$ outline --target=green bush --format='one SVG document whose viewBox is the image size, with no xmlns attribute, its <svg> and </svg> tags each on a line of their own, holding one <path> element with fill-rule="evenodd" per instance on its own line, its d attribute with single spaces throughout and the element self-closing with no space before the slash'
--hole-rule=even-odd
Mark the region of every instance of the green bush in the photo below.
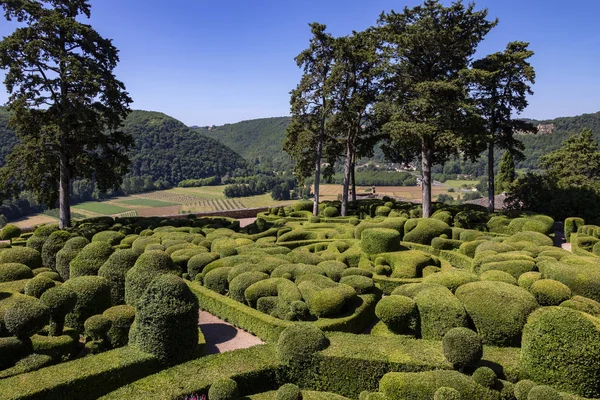
<svg viewBox="0 0 600 400">
<path fill-rule="evenodd" d="M 528 393 L 527 400 L 562 400 L 563 398 L 558 391 L 551 387 L 546 385 L 540 385 L 532 388 Z"/>
<path fill-rule="evenodd" d="M 29 280 L 25 286 L 25 294 L 36 298 L 40 298 L 45 291 L 55 286 L 55 282 L 49 278 L 39 275 Z"/>
<path fill-rule="evenodd" d="M 392 331 L 398 333 L 407 333 L 416 327 L 419 316 L 417 306 L 413 299 L 405 296 L 397 295 L 383 297 L 377 304 L 375 310 L 376 316 Z"/>
<path fill-rule="evenodd" d="M 14 247 L 0 251 L 0 264 L 11 263 L 18 263 L 23 264 L 27 266 L 33 270 L 34 269 L 42 267 L 42 260 L 41 256 L 39 252 L 31 248 L 27 247 Z"/>
<path fill-rule="evenodd" d="M 495 372 L 491 368 L 487 367 L 478 367 L 473 373 L 472 377 L 475 382 L 482 386 L 487 387 L 491 389 L 495 388 L 497 383 L 497 377 Z"/>
<path fill-rule="evenodd" d="M 192 257 L 188 260 L 187 267 L 187 272 L 193 280 L 197 274 L 201 273 L 205 266 L 218 259 L 220 255 L 217 253 L 201 253 Z"/>
<path fill-rule="evenodd" d="M 532 379 L 539 383 L 544 383 L 560 389 L 586 397 L 600 397 L 600 386 L 598 385 L 600 373 L 600 320 L 587 314 L 564 307 L 544 307 L 531 314 L 523 331 L 521 354 L 521 364 L 524 370 Z"/>
<path fill-rule="evenodd" d="M 361 276 L 369 278 L 372 278 L 373 274 L 373 273 L 369 271 L 362 268 L 354 267 L 349 267 L 351 268 L 347 268 L 341 273 L 342 278 L 352 276 Z"/>
<path fill-rule="evenodd" d="M 526 380 L 521 380 L 515 384 L 514 389 L 514 394 L 516 399 L 519 400 L 527 400 L 527 397 L 529 393 L 533 387 L 537 386 L 535 382 L 531 381 L 532 380 L 524 379 Z"/>
<path fill-rule="evenodd" d="M 31 336 L 43 328 L 49 322 L 49 310 L 38 299 L 22 297 L 18 300 L 7 309 L 4 315 L 4 323 L 7 329 L 11 334 L 24 341 L 28 341 Z"/>
<path fill-rule="evenodd" d="M 479 270 L 480 273 L 492 270 L 496 270 L 505 272 L 510 274 L 517 280 L 522 274 L 533 271 L 536 267 L 535 262 L 531 261 L 523 260 L 511 260 L 509 261 L 490 262 L 488 263 L 482 264 Z"/>
<path fill-rule="evenodd" d="M 50 318 L 50 323 L 49 336 L 59 336 L 63 334 L 65 317 L 75 306 L 77 302 L 77 294 L 66 286 L 62 285 L 47 290 L 41 295 L 40 300 L 49 310 Z"/>
<path fill-rule="evenodd" d="M 233 379 L 229 378 L 224 378 L 216 381 L 209 387 L 208 395 L 211 400 L 238 400 L 240 395 L 239 394 L 239 389 L 237 383 Z"/>
<path fill-rule="evenodd" d="M 392 211 L 390 207 L 386 206 L 378 206 L 376 209 L 375 214 L 376 216 L 380 216 L 387 217 L 390 213 Z"/>
<path fill-rule="evenodd" d="M 205 287 L 220 294 L 226 294 L 228 289 L 228 279 L 227 281 L 228 274 L 232 267 L 221 267 L 209 271 L 204 277 L 203 281 Z"/>
<path fill-rule="evenodd" d="M 167 273 L 156 277 L 141 297 L 137 307 L 135 321 L 130 333 L 130 345 L 134 346 L 143 351 L 153 354 L 162 362 L 168 365 L 185 361 L 198 357 L 198 301 L 186 284 L 181 278 Z"/>
<path fill-rule="evenodd" d="M 328 206 L 324 208 L 322 212 L 322 215 L 327 218 L 333 218 L 339 216 L 339 212 L 338 208 L 332 206 Z"/>
<path fill-rule="evenodd" d="M 44 266 L 53 270 L 56 270 L 56 255 L 64 246 L 71 236 L 69 232 L 62 230 L 54 231 L 43 244 L 41 254 L 42 258 L 42 262 Z"/>
<path fill-rule="evenodd" d="M 539 304 L 543 306 L 549 306 L 558 305 L 564 301 L 568 300 L 572 295 L 569 287 L 558 281 L 550 279 L 542 279 L 534 282 L 530 287 L 530 291 L 535 297 Z"/>
<path fill-rule="evenodd" d="M 349 276 L 345 276 L 341 278 L 340 283 L 347 285 L 351 287 L 355 290 L 357 294 L 364 294 L 369 293 L 375 290 L 375 285 L 372 278 L 358 275 L 351 275 Z"/>
<path fill-rule="evenodd" d="M 123 233 L 109 230 L 105 230 L 107 231 L 102 231 L 97 233 L 93 236 L 91 241 L 92 243 L 97 242 L 103 242 L 107 243 L 111 246 L 119 245 L 124 238 L 125 240 L 125 236 Z"/>
<path fill-rule="evenodd" d="M 529 290 L 533 283 L 538 280 L 542 279 L 542 275 L 541 273 L 532 271 L 533 272 L 527 272 L 521 275 L 518 279 L 518 285 L 523 288 L 527 290 Z"/>
<path fill-rule="evenodd" d="M 162 274 L 181 275 L 181 270 L 173 262 L 170 256 L 161 251 L 147 251 L 140 255 L 137 259 L 133 267 L 126 272 L 125 279 L 125 300 L 126 304 L 136 307 L 138 299 L 140 298 L 152 280 L 156 277 Z"/>
<path fill-rule="evenodd" d="M 277 390 L 276 395 L 276 400 L 302 400 L 303 398 L 300 388 L 294 384 L 289 383 L 283 385 Z"/>
<path fill-rule="evenodd" d="M 413 227 L 407 222 L 404 226 L 405 232 L 403 241 L 423 244 L 429 245 L 434 238 L 445 234 L 448 237 L 452 237 L 452 231 L 449 225 L 442 221 L 429 218 L 420 219 L 415 219 L 416 223 Z"/>
<path fill-rule="evenodd" d="M 328 260 L 326 261 L 320 262 L 317 266 L 321 268 L 329 278 L 338 283 L 342 276 L 343 272 L 349 267 L 347 265 L 339 261 Z"/>
<path fill-rule="evenodd" d="M 534 296 L 522 288 L 502 282 L 481 281 L 464 284 L 456 290 L 456 295 L 464 306 L 477 331 L 486 345 L 505 346 L 519 346 L 522 330 L 526 322 L 527 316 L 539 306 Z M 498 312 L 498 304 L 503 304 L 502 312 Z"/>
<path fill-rule="evenodd" d="M 0 370 L 4 370 L 12 365 L 18 360 L 24 357 L 31 352 L 31 346 L 29 346 L 23 341 L 13 336 L 11 337 L 0 337 L 0 354 L 2 354 L 2 357 L 0 357 Z"/>
<path fill-rule="evenodd" d="M 4 264 L 0 264 L 0 282 L 8 282 L 20 280 L 25 279 L 29 279 L 33 277 L 33 273 L 31 269 L 27 266 L 23 264 L 17 263 L 6 263 Z"/>
<path fill-rule="evenodd" d="M 569 308 L 584 312 L 585 312 L 596 317 L 600 317 L 600 302 L 581 296 L 575 296 L 568 300 L 561 303 L 560 306 Z"/>
<path fill-rule="evenodd" d="M 570 217 L 565 219 L 564 224 L 564 235 L 566 242 L 570 242 L 570 238 L 572 233 L 577 233 L 577 232 L 580 227 L 585 225 L 585 221 L 581 218 L 575 217 Z"/>
<path fill-rule="evenodd" d="M 553 241 L 550 237 L 538 232 L 529 231 L 525 232 L 520 232 L 516 233 L 509 237 L 504 241 L 505 244 L 509 244 L 519 242 L 529 242 L 539 246 L 553 246 Z"/>
<path fill-rule="evenodd" d="M 433 400 L 461 400 L 461 394 L 456 389 L 448 387 L 441 387 L 435 391 L 434 395 Z"/>
<path fill-rule="evenodd" d="M 102 315 L 93 315 L 87 319 L 84 323 L 85 334 L 89 336 L 95 341 L 105 340 L 107 333 L 111 327 L 111 321 L 106 317 Z"/>
<path fill-rule="evenodd" d="M 396 230 L 385 228 L 371 228 L 363 231 L 361 238 L 361 247 L 364 252 L 368 254 L 375 254 L 398 251 L 400 250 L 400 235 Z"/>
<path fill-rule="evenodd" d="M 517 280 L 510 274 L 506 272 L 498 270 L 489 270 L 484 272 L 480 275 L 480 279 L 484 281 L 495 281 L 504 282 L 513 285 L 518 285 Z"/>
<path fill-rule="evenodd" d="M 287 364 L 293 363 L 297 363 L 308 360 L 315 352 L 323 350 L 329 346 L 329 341 L 321 330 L 312 324 L 294 324 L 284 329 L 280 335 L 277 344 L 277 352 L 280 361 Z"/>
<path fill-rule="evenodd" d="M 346 299 L 343 292 L 336 287 L 330 287 L 322 289 L 319 288 L 310 282 L 306 281 L 301 283 L 297 286 L 301 292 L 311 314 L 319 318 L 331 318 L 339 315 L 346 302 Z M 306 289 L 312 286 L 309 290 Z M 305 293 L 311 293 L 308 295 Z"/>
<path fill-rule="evenodd" d="M 483 354 L 483 344 L 479 335 L 470 329 L 462 327 L 457 327 L 449 330 L 443 337 L 442 342 L 443 353 L 446 359 L 456 368 L 463 368 L 475 365 L 481 358 Z"/>
<path fill-rule="evenodd" d="M 90 275 L 97 275 L 100 268 L 108 259 L 113 252 L 113 248 L 107 242 L 94 242 L 85 246 L 70 263 L 70 279 Z"/>
<path fill-rule="evenodd" d="M 449 289 L 454 293 L 458 287 L 464 284 L 471 282 L 479 281 L 480 278 L 476 275 L 472 273 L 466 271 L 453 269 L 432 274 L 427 276 L 422 279 L 424 283 L 438 284 L 443 286 Z"/>
<path fill-rule="evenodd" d="M 12 242 L 12 239 L 19 237 L 21 234 L 21 229 L 17 226 L 13 224 L 6 224 L 0 231 L 0 240 L 8 240 Z"/>
<path fill-rule="evenodd" d="M 246 300 L 245 293 L 246 289 L 256 282 L 270 278 L 269 275 L 265 273 L 257 271 L 251 271 L 242 273 L 231 280 L 229 284 L 229 293 L 231 298 L 235 300 L 245 304 Z M 228 277 L 231 272 L 230 270 Z"/>
<path fill-rule="evenodd" d="M 440 237 L 434 237 L 431 242 L 431 248 L 438 250 L 452 250 L 459 249 L 464 242 L 460 240 L 449 239 Z"/>
<path fill-rule="evenodd" d="M 488 400 L 497 399 L 498 394 L 474 382 L 471 378 L 456 371 L 434 370 L 435 371 L 415 372 L 391 372 L 384 375 L 380 382 L 379 389 L 382 392 L 390 399 L 403 399 L 426 400 L 432 399 L 436 391 L 442 387 L 449 387 L 459 391 L 461 400 Z"/>
<path fill-rule="evenodd" d="M 56 270 L 64 281 L 68 280 L 70 276 L 70 263 L 76 256 L 89 242 L 86 238 L 79 236 L 70 239 L 66 242 L 62 249 L 56 253 Z"/>
<path fill-rule="evenodd" d="M 84 276 L 76 278 L 71 278 L 61 286 L 71 290 L 77 295 L 77 300 L 74 307 L 66 316 L 64 324 L 83 332 L 85 320 L 93 315 L 100 314 L 106 309 L 111 306 L 110 290 L 110 286 L 108 282 L 105 278 L 94 276 Z"/>
<path fill-rule="evenodd" d="M 129 332 L 135 318 L 135 308 L 127 305 L 117 305 L 105 310 L 102 315 L 111 321 L 111 326 L 106 335 L 110 348 L 116 348 L 127 345 Z"/>
<path fill-rule="evenodd" d="M 574 260 L 567 263 L 562 261 L 570 257 L 566 257 L 560 262 L 553 262 L 545 261 L 537 266 L 545 279 L 552 279 L 561 282 L 570 288 L 573 295 L 580 295 L 600 302 L 600 270 L 597 265 L 587 264 L 582 260 Z"/>
<path fill-rule="evenodd" d="M 139 255 L 130 249 L 120 249 L 113 252 L 98 270 L 98 276 L 103 277 L 108 280 L 111 287 L 111 300 L 112 304 L 121 304 L 125 302 L 125 285 L 126 273 L 134 266 Z"/>
</svg>

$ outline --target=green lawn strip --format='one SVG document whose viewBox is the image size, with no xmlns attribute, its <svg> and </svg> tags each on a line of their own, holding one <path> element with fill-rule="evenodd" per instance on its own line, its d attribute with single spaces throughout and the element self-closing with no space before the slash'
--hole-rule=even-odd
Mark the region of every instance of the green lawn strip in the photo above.
<svg viewBox="0 0 600 400">
<path fill-rule="evenodd" d="M 451 187 L 457 188 L 461 188 L 462 185 L 466 185 L 469 187 L 471 187 L 476 185 L 480 182 L 477 180 L 448 180 L 442 183 L 445 185 Z"/>
<path fill-rule="evenodd" d="M 131 211 L 131 209 L 122 207 L 107 203 L 101 202 L 84 202 L 86 203 L 81 203 L 74 206 L 73 207 L 101 214 L 110 215 Z"/>
<path fill-rule="evenodd" d="M 277 357 L 275 345 L 267 344 L 220 354 L 211 355 L 178 365 L 138 380 L 105 395 L 102 399 L 171 399 L 193 393 L 206 393 L 208 388 L 214 381 L 224 378 L 235 378 L 240 388 L 241 393 L 248 394 L 276 389 L 283 382 L 279 382 L 277 377 L 283 374 L 279 373 L 281 366 Z"/>
<path fill-rule="evenodd" d="M 302 399 L 305 400 L 350 400 L 346 397 L 327 392 L 319 392 L 315 391 L 303 390 L 302 393 Z M 246 397 L 245 400 L 276 400 L 276 390 L 249 396 Z"/>
<path fill-rule="evenodd" d="M 199 285 L 198 283 L 194 282 L 188 285 L 198 298 L 201 308 L 236 326 L 254 334 L 263 340 L 269 342 L 276 342 L 283 329 L 295 323 L 273 317 Z M 380 296 L 372 294 L 358 296 L 357 306 L 352 313 L 338 318 L 322 318 L 313 323 L 324 331 L 362 332 L 374 318 L 374 308 Z"/>
<path fill-rule="evenodd" d="M 0 380 L 0 398 L 6 399 L 94 399 L 125 384 L 129 383 L 160 370 L 161 367 L 156 358 L 151 355 L 132 348 L 124 347 L 99 354 L 51 366 L 32 372 Z"/>
<path fill-rule="evenodd" d="M 152 199 L 140 198 L 134 198 L 136 199 L 124 200 L 118 200 L 118 203 L 135 206 L 161 207 L 182 205 L 179 203 L 171 202 Z"/>
</svg>

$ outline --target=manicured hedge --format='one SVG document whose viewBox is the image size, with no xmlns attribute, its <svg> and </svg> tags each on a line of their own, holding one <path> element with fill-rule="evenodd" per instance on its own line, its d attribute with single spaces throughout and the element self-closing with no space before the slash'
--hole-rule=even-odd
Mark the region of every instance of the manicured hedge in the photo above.
<svg viewBox="0 0 600 400">
<path fill-rule="evenodd" d="M 0 282 L 8 282 L 20 280 L 33 278 L 33 273 L 31 269 L 24 264 L 18 263 L 5 263 L 0 265 Z"/>
<path fill-rule="evenodd" d="M 84 323 L 86 319 L 93 315 L 100 314 L 105 310 L 111 306 L 110 287 L 108 281 L 104 278 L 96 276 L 84 276 L 76 278 L 72 278 L 65 282 L 62 286 L 71 290 L 76 294 L 77 300 L 73 309 L 66 316 L 65 321 L 65 325 L 72 327 L 80 331 L 84 329 Z"/>
<path fill-rule="evenodd" d="M 64 246 L 71 236 L 69 232 L 63 230 L 59 230 L 52 233 L 44 243 L 41 250 L 42 261 L 44 266 L 53 270 L 56 270 L 56 255 Z"/>
<path fill-rule="evenodd" d="M 40 252 L 31 248 L 27 247 L 14 247 L 0 251 L 0 264 L 11 263 L 18 263 L 23 264 L 27 266 L 33 270 L 34 269 L 42 267 L 42 258 Z"/>
<path fill-rule="evenodd" d="M 94 242 L 85 246 L 70 263 L 70 279 L 85 276 L 90 276 L 97 275 L 100 268 L 108 259 L 114 250 L 107 242 Z"/>
<path fill-rule="evenodd" d="M 110 255 L 108 259 L 101 266 L 98 271 L 98 276 L 103 277 L 109 281 L 111 289 L 111 300 L 114 305 L 125 303 L 125 281 L 126 273 L 134 266 L 138 256 L 132 249 L 119 249 Z"/>
<path fill-rule="evenodd" d="M 56 269 L 62 279 L 66 281 L 70 276 L 70 263 L 77 255 L 89 242 L 87 239 L 81 236 L 80 236 L 69 239 L 61 249 L 56 254 Z"/>
</svg>

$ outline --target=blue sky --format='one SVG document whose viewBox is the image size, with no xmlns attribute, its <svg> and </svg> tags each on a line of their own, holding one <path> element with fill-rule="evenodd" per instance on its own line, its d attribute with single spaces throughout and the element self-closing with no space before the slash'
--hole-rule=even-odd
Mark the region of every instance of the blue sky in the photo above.
<svg viewBox="0 0 600 400">
<path fill-rule="evenodd" d="M 92 17 L 90 23 L 105 37 L 111 38 L 120 51 L 121 62 L 116 70 L 117 77 L 124 82 L 134 101 L 133 108 L 160 111 L 179 119 L 189 125 L 218 125 L 256 118 L 289 115 L 289 92 L 299 81 L 301 74 L 293 59 L 307 45 L 310 37 L 308 23 L 315 21 L 326 24 L 333 35 L 340 36 L 374 25 L 381 11 L 417 5 L 420 1 L 356 0 L 224 0 L 218 1 L 196 0 L 92 0 Z M 491 18 L 499 18 L 500 22 L 479 47 L 478 56 L 502 50 L 508 42 L 515 40 L 529 41 L 536 54 L 531 61 L 538 74 L 529 106 L 522 116 L 539 119 L 545 119 L 600 111 L 600 83 L 598 68 L 600 61 L 600 31 L 597 20 L 600 10 L 600 0 L 577 0 L 569 2 L 554 0 L 476 0 L 477 9 L 487 7 Z M 0 19 L 0 37 L 10 34 L 16 26 Z M 0 103 L 6 103 L 7 95 L 3 86 L 0 90 Z"/>
</svg>

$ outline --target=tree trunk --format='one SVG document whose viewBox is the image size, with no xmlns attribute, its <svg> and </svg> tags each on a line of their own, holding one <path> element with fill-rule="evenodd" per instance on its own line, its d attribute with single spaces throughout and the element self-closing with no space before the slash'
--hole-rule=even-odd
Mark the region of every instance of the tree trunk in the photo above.
<svg viewBox="0 0 600 400">
<path fill-rule="evenodd" d="M 352 201 L 356 203 L 356 192 L 355 173 L 355 161 L 356 153 L 354 150 L 352 153 L 352 164 L 350 174 L 351 172 L 351 177 L 352 197 Z"/>
<path fill-rule="evenodd" d="M 59 189 L 59 228 L 63 229 L 71 225 L 70 196 L 70 179 L 68 159 L 67 154 L 63 151 L 60 155 L 60 166 Z"/>
<path fill-rule="evenodd" d="M 422 161 L 422 213 L 424 218 L 429 218 L 431 215 L 431 172 L 432 154 L 432 150 L 423 140 L 421 149 Z"/>
<path fill-rule="evenodd" d="M 495 205 L 494 202 L 495 198 L 494 177 L 495 179 L 494 172 L 494 145 L 492 141 L 488 145 L 488 201 L 489 199 L 488 210 L 492 213 L 494 210 Z"/>
<path fill-rule="evenodd" d="M 350 185 L 350 175 L 352 167 L 352 152 L 353 154 L 351 140 L 346 140 L 346 155 L 344 175 L 341 213 L 342 216 L 347 216 L 349 187 Z"/>
<path fill-rule="evenodd" d="M 321 131 L 318 136 L 317 141 L 315 168 L 314 189 L 313 188 L 314 196 L 313 215 L 316 216 L 318 215 L 319 195 L 320 175 L 321 171 L 321 167 L 322 147 L 323 135 Z"/>
</svg>

